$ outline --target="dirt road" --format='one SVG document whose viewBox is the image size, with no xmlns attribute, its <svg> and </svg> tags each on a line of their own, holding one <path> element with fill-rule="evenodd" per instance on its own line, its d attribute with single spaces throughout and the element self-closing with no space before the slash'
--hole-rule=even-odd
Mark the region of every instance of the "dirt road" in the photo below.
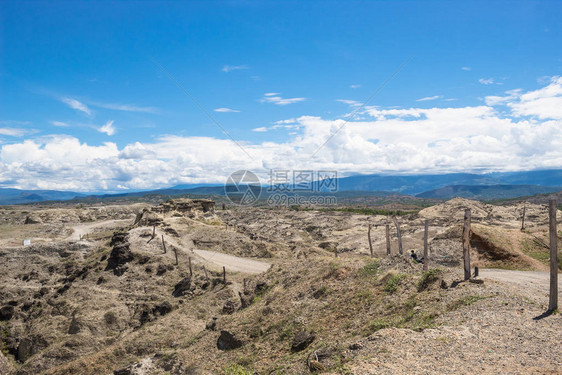
<svg viewBox="0 0 562 375">
<path fill-rule="evenodd" d="M 224 266 L 228 272 L 239 272 L 253 274 L 258 274 L 267 271 L 271 265 L 267 263 L 250 259 L 238 257 L 222 253 L 211 251 L 194 249 L 193 252 L 205 261 L 221 267 Z"/>
<path fill-rule="evenodd" d="M 484 279 L 489 279 L 511 284 L 517 286 L 522 291 L 534 297 L 539 297 L 543 298 L 548 296 L 549 290 L 550 277 L 548 272 L 526 271 L 515 271 L 499 269 L 480 269 L 480 277 Z M 562 275 L 558 275 L 559 292 L 562 291 Z"/>
<path fill-rule="evenodd" d="M 121 220 L 109 220 L 80 224 L 71 227 L 74 232 L 66 240 L 76 241 L 80 240 L 84 235 L 92 232 L 96 228 L 105 226 L 108 227 L 116 227 L 125 224 L 130 224 L 132 220 L 128 219 Z"/>
</svg>

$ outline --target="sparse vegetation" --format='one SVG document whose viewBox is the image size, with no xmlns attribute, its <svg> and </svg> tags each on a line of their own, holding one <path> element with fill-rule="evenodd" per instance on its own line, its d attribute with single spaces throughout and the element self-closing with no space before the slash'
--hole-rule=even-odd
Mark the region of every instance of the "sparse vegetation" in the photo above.
<svg viewBox="0 0 562 375">
<path fill-rule="evenodd" d="M 371 260 L 373 261 L 370 261 L 361 268 L 358 272 L 359 276 L 366 277 L 376 277 L 378 272 L 379 264 L 380 263 L 376 260 Z"/>
<path fill-rule="evenodd" d="M 224 373 L 226 375 L 253 375 L 253 372 L 247 369 L 239 364 L 233 364 L 225 368 Z"/>
<path fill-rule="evenodd" d="M 385 286 L 384 289 L 388 294 L 392 294 L 396 292 L 397 291 L 401 281 L 407 277 L 407 275 L 405 274 L 393 274 L 387 281 Z"/>
<path fill-rule="evenodd" d="M 418 283 L 417 288 L 418 292 L 421 292 L 428 288 L 431 284 L 438 280 L 440 275 L 442 271 L 438 269 L 431 269 L 429 270 L 424 272 L 421 277 Z"/>
</svg>

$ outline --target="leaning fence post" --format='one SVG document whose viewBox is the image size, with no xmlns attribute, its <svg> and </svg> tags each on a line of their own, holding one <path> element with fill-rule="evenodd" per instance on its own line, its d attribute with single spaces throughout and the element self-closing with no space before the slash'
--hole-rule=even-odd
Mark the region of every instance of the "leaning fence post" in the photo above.
<svg viewBox="0 0 562 375">
<path fill-rule="evenodd" d="M 423 270 L 427 272 L 429 264 L 428 245 L 428 221 L 426 218 L 424 225 L 424 242 L 423 263 Z"/>
<path fill-rule="evenodd" d="M 393 219 L 397 230 L 398 242 L 398 246 L 399 254 L 403 254 L 402 240 L 401 235 L 400 226 L 398 221 L 395 216 Z"/>
<path fill-rule="evenodd" d="M 164 237 L 162 234 L 162 242 L 164 253 L 165 255 L 167 252 L 166 247 L 164 239 Z"/>
<path fill-rule="evenodd" d="M 206 269 L 204 265 L 202 267 L 204 272 L 206 281 L 208 282 L 209 280 L 208 274 Z"/>
<path fill-rule="evenodd" d="M 557 211 L 557 203 L 555 199 L 551 199 L 549 202 L 549 221 L 550 243 L 550 291 L 548 312 L 555 311 L 558 307 L 558 257 L 557 234 L 557 225 L 556 221 Z"/>
<path fill-rule="evenodd" d="M 373 250 L 371 236 L 371 225 L 369 222 L 368 231 L 368 239 L 370 251 L 370 253 L 371 259 L 374 255 L 373 254 Z"/>
<path fill-rule="evenodd" d="M 388 223 L 388 221 L 385 226 L 386 232 L 386 254 L 389 255 L 391 254 L 391 250 L 390 233 L 390 227 Z"/>
<path fill-rule="evenodd" d="M 470 259 L 470 245 L 471 223 L 471 210 L 466 208 L 464 217 L 463 240 L 463 248 L 464 270 L 464 280 L 468 280 L 471 276 Z"/>
<path fill-rule="evenodd" d="M 189 257 L 188 260 L 190 275 L 191 276 L 193 275 L 192 266 L 191 257 Z"/>
</svg>

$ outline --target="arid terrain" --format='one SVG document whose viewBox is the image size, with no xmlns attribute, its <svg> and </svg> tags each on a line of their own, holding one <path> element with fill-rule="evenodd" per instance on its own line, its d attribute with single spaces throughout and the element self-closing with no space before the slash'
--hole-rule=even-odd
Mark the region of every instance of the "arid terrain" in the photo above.
<svg viewBox="0 0 562 375">
<path fill-rule="evenodd" d="M 548 301 L 548 210 L 546 205 L 525 203 L 525 229 L 521 229 L 523 203 L 498 206 L 456 198 L 450 201 L 396 217 L 401 229 L 404 255 L 398 254 L 397 230 L 392 217 L 312 209 L 226 206 L 224 210 L 209 200 L 175 199 L 162 204 L 139 203 L 118 205 L 0 206 L 0 374 L 261 374 L 410 374 L 449 373 L 562 374 L 562 315 L 545 315 Z M 481 274 L 470 282 L 462 281 L 462 228 L 465 208 L 472 212 L 471 261 Z M 422 255 L 425 219 L 429 224 L 430 270 L 426 272 L 407 256 L 412 249 Z M 386 223 L 391 231 L 391 255 L 386 255 Z M 371 258 L 367 232 L 370 225 L 374 254 Z"/>
</svg>

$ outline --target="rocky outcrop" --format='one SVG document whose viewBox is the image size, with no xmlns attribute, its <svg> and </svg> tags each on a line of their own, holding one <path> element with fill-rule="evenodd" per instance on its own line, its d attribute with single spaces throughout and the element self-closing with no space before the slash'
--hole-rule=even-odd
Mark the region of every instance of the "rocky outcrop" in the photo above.
<svg viewBox="0 0 562 375">
<path fill-rule="evenodd" d="M 128 233 L 124 232 L 114 234 L 110 243 L 110 246 L 113 246 L 113 249 L 108 260 L 107 266 L 105 270 L 113 270 L 113 273 L 117 276 L 121 276 L 127 269 L 126 263 L 130 262 L 135 258 L 129 248 L 130 245 L 128 241 Z"/>
<path fill-rule="evenodd" d="M 292 351 L 295 352 L 301 351 L 307 348 L 314 340 L 315 339 L 315 335 L 311 333 L 304 331 L 299 331 L 293 338 L 291 348 Z"/>
<path fill-rule="evenodd" d="M 234 335 L 228 331 L 222 330 L 219 337 L 217 341 L 217 348 L 220 350 L 226 350 L 224 351 L 240 348 L 243 344 L 243 342 Z"/>
<path fill-rule="evenodd" d="M 162 225 L 164 216 L 184 216 L 192 218 L 205 214 L 213 214 L 215 210 L 215 203 L 213 200 L 205 199 L 194 199 L 180 198 L 178 199 L 173 199 L 154 207 L 144 209 L 136 215 L 134 225 L 145 226 L 158 226 Z"/>
<path fill-rule="evenodd" d="M 42 223 L 42 219 L 37 216 L 33 215 L 27 215 L 24 224 L 38 224 Z"/>
<path fill-rule="evenodd" d="M 14 306 L 9 305 L 5 305 L 0 308 L 0 321 L 10 320 L 12 317 L 14 313 Z"/>
<path fill-rule="evenodd" d="M 181 297 L 190 294 L 191 290 L 191 277 L 187 276 L 175 285 L 174 291 L 172 292 L 172 296 L 176 297 Z"/>
</svg>

